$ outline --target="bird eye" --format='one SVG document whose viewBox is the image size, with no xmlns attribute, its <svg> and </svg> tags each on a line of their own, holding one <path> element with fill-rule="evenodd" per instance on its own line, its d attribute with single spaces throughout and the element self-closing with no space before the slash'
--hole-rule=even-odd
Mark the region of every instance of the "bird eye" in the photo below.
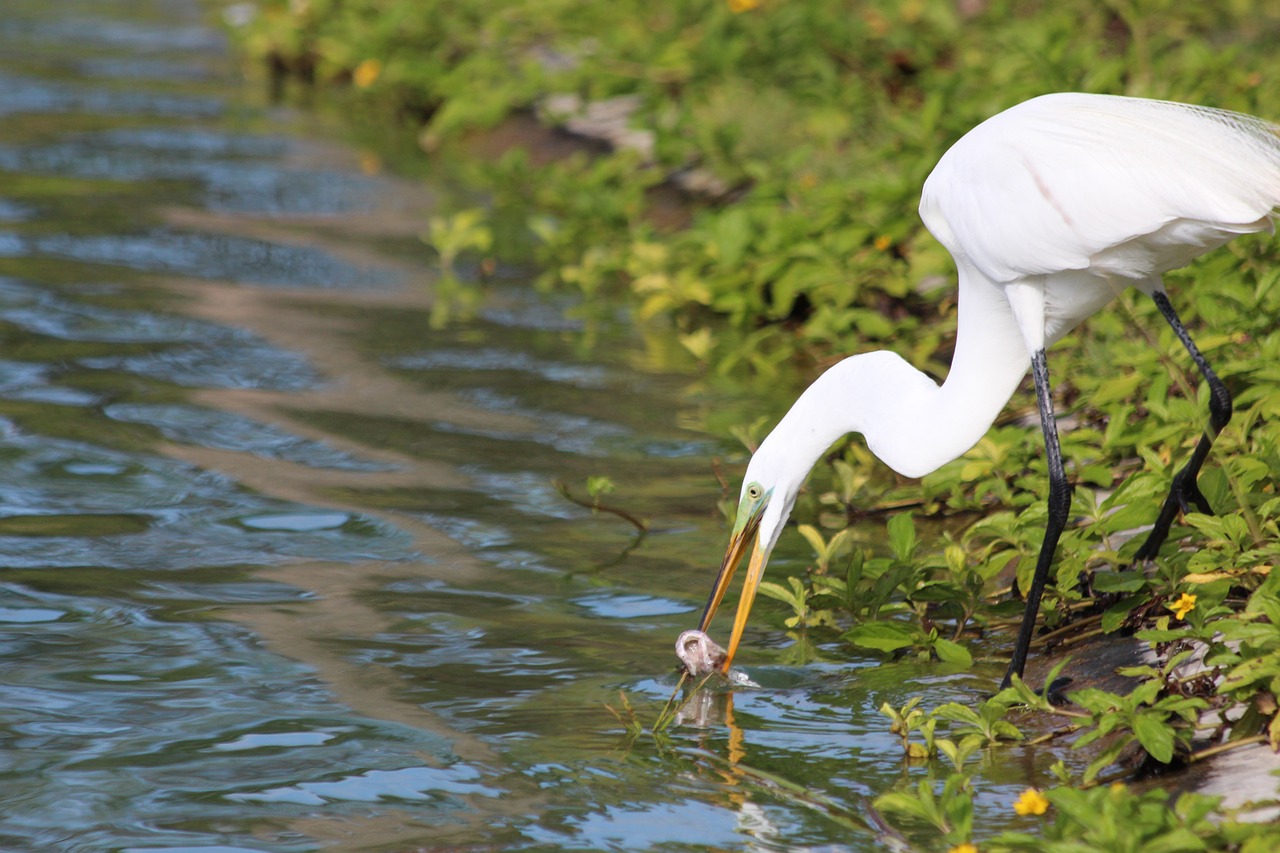
<svg viewBox="0 0 1280 853">
<path fill-rule="evenodd" d="M 751 483 L 747 489 L 747 496 L 752 500 L 758 500 L 762 494 L 762 487 L 757 483 Z"/>
</svg>

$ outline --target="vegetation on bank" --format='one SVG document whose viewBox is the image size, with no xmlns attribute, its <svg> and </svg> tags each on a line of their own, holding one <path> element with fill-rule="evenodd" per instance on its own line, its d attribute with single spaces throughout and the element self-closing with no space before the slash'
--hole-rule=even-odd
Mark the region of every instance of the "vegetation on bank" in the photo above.
<svg viewBox="0 0 1280 853">
<path fill-rule="evenodd" d="M 630 299 L 637 319 L 675 324 L 687 349 L 713 373 L 773 376 L 783 363 L 821 364 L 840 355 L 887 346 L 936 376 L 945 374 L 955 329 L 951 261 L 915 215 L 921 183 L 946 147 L 983 118 L 1038 93 L 1061 90 L 1108 92 L 1198 102 L 1280 120 L 1275 44 L 1280 43 L 1280 7 L 1267 2 L 1177 3 L 1172 0 L 868 0 L 616 0 L 268 0 L 239 31 L 243 47 L 282 75 L 347 88 L 385 120 L 414 123 L 427 150 L 530 110 L 557 121 L 549 106 L 627 98 L 626 145 L 537 165 L 517 150 L 486 166 L 497 217 L 519 210 L 547 286 Z M 1050 356 L 1075 504 L 1044 610 L 1046 625 L 1134 631 L 1162 654 L 1162 665 L 1134 669 L 1130 692 L 1077 691 L 1067 711 L 1019 686 L 978 707 L 885 709 L 909 759 L 930 767 L 918 786 L 884 794 L 877 807 L 891 819 L 938 835 L 956 850 L 981 849 L 1274 849 L 1280 829 L 1234 823 L 1210 798 L 1135 791 L 1117 781 L 1116 761 L 1135 754 L 1143 774 L 1198 760 L 1224 744 L 1280 743 L 1280 579 L 1271 572 L 1280 552 L 1280 242 L 1266 234 L 1242 239 L 1168 278 L 1174 301 L 1236 399 L 1236 416 L 1222 434 L 1201 485 L 1217 515 L 1189 514 L 1151 568 L 1133 567 L 1127 531 L 1149 522 L 1205 419 L 1206 398 L 1186 355 L 1151 305 L 1131 292 L 1057 347 Z M 875 654 L 917 654 L 967 664 L 967 636 L 1015 620 L 1021 606 L 992 598 L 1005 569 L 1028 574 L 1043 530 L 1046 477 L 1039 431 L 1010 420 L 994 428 L 971 453 L 918 482 L 900 482 L 854 440 L 831 457 L 796 510 L 816 557 L 803 576 L 770 582 L 762 591 L 788 604 L 799 656 L 815 635 Z M 1098 751 L 1081 779 L 1066 774 L 1019 803 L 1019 811 L 1040 820 L 1036 834 L 974 830 L 972 755 L 1022 736 L 1009 711 L 1027 705 L 1065 720 L 1063 732 Z M 464 211 L 431 224 L 448 286 L 438 319 L 468 303 L 456 262 L 468 252 L 488 251 L 494 228 L 480 214 Z M 865 554 L 844 531 L 855 517 L 907 508 L 888 520 L 890 553 Z M 921 542 L 912 518 L 973 512 L 972 523 L 937 542 Z M 687 190 L 687 219 L 661 215 L 658 191 L 677 182 Z M 1091 607 L 1078 582 L 1096 568 L 1091 584 L 1107 606 Z M 1194 651 L 1211 677 L 1178 668 Z M 1011 410 L 1034 412 L 1031 396 L 1021 395 Z"/>
</svg>

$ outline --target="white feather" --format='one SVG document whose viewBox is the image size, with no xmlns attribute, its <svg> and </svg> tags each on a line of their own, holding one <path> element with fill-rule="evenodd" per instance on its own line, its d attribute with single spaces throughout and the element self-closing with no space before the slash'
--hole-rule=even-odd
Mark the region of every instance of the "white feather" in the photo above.
<svg viewBox="0 0 1280 853">
<path fill-rule="evenodd" d="M 1159 276 L 1243 233 L 1268 230 L 1280 204 L 1280 127 L 1248 116 L 1176 103 L 1087 94 L 1056 94 L 1036 98 L 988 119 L 960 139 L 942 158 L 924 185 L 920 207 L 922 221 L 955 258 L 959 280 L 958 337 L 950 371 L 941 387 L 890 351 L 855 355 L 835 365 L 806 390 L 754 454 L 744 479 L 737 531 L 747 529 L 742 515 L 758 519 L 758 558 L 767 561 L 809 470 L 834 441 L 849 432 L 860 432 L 878 458 L 903 475 L 922 476 L 964 453 L 982 437 L 1029 369 L 1031 358 L 1131 285 L 1149 293 L 1164 289 Z M 726 661 L 732 658 L 752 599 L 745 593 Z"/>
<path fill-rule="evenodd" d="M 919 213 L 926 225 L 960 263 L 964 258 L 991 280 L 1002 284 L 1022 277 L 1080 270 L 1132 280 L 1149 280 L 1240 234 L 1268 229 L 1280 196 L 1280 127 L 1246 115 L 1169 102 L 1112 96 L 1066 93 L 1037 97 L 988 119 L 961 138 L 942 158 L 924 185 Z"/>
</svg>

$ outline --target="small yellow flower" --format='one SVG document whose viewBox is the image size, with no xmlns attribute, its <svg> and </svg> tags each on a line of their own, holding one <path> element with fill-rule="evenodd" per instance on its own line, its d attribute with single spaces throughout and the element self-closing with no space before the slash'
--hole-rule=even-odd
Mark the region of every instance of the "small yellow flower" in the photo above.
<svg viewBox="0 0 1280 853">
<path fill-rule="evenodd" d="M 1027 788 L 1019 797 L 1014 805 L 1015 812 L 1019 815 L 1043 815 L 1049 807 L 1049 801 L 1036 788 Z"/>
<path fill-rule="evenodd" d="M 382 71 L 382 63 L 376 59 L 366 59 L 359 63 L 353 71 L 352 78 L 355 85 L 359 88 L 366 88 L 372 85 L 379 77 Z"/>
<path fill-rule="evenodd" d="M 873 9 L 863 12 L 863 18 L 873 35 L 878 38 L 883 38 L 891 30 L 892 26 L 891 22 L 882 14 L 878 11 Z"/>
<path fill-rule="evenodd" d="M 369 176 L 374 176 L 382 173 L 382 164 L 381 160 L 377 154 L 367 150 L 359 152 L 359 166 L 362 173 Z"/>
<path fill-rule="evenodd" d="M 979 853 L 978 848 L 971 843 L 965 842 L 949 849 L 947 853 Z"/>
<path fill-rule="evenodd" d="M 1197 597 L 1195 594 L 1183 593 L 1175 602 L 1165 604 L 1167 608 L 1173 611 L 1175 617 L 1180 620 L 1184 619 L 1188 613 L 1195 609 Z"/>
<path fill-rule="evenodd" d="M 892 239 L 887 235 L 880 235 L 875 238 L 874 245 L 877 250 L 883 252 L 888 250 L 892 245 Z"/>
<path fill-rule="evenodd" d="M 756 9 L 761 5 L 761 0 L 727 0 L 727 4 L 730 10 L 735 14 L 739 14 Z"/>
</svg>

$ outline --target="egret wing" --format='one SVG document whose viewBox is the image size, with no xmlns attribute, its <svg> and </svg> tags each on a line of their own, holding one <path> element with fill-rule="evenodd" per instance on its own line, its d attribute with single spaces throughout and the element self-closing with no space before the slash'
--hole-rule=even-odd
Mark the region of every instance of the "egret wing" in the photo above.
<svg viewBox="0 0 1280 853">
<path fill-rule="evenodd" d="M 994 116 L 965 135 L 943 157 L 924 185 L 920 211 L 926 225 L 957 259 L 963 257 L 996 283 L 1076 269 L 1140 280 L 1180 266 L 1238 234 L 1267 229 L 1280 201 L 1280 127 L 1240 114 L 1161 101 L 1069 93 L 1039 97 Z"/>
</svg>

